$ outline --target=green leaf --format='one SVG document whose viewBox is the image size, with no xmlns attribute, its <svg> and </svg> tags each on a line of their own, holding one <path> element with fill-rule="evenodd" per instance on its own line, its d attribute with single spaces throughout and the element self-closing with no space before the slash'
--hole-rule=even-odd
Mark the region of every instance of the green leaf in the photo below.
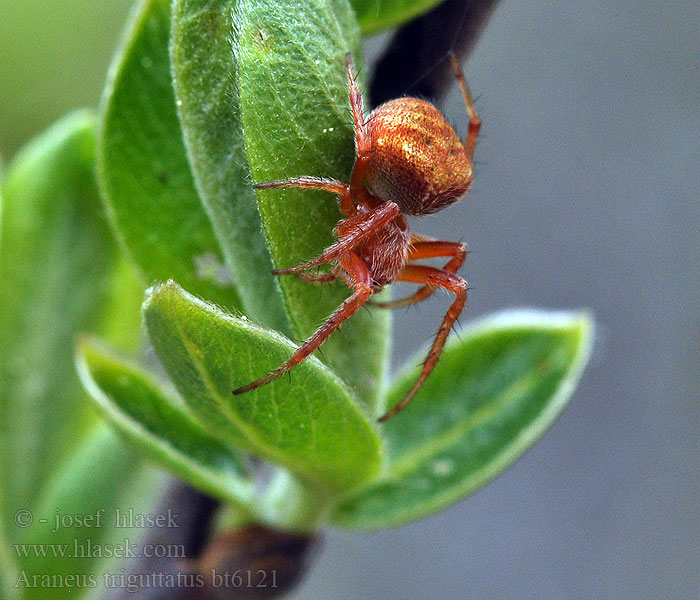
<svg viewBox="0 0 700 600">
<path fill-rule="evenodd" d="M 99 329 L 114 334 L 113 309 L 139 311 L 125 291 L 133 288 L 127 268 L 116 268 L 116 249 L 101 211 L 94 174 L 94 117 L 82 111 L 64 118 L 21 152 L 11 166 L 1 191 L 4 199 L 0 237 L 0 409 L 3 421 L 0 430 L 0 468 L 3 518 L 0 527 L 0 560 L 2 567 L 0 594 L 4 598 L 62 597 L 64 590 L 50 592 L 46 586 L 30 589 L 18 581 L 21 566 L 28 575 L 88 573 L 95 560 L 59 557 L 29 560 L 20 558 L 11 543 L 72 543 L 73 539 L 83 540 L 87 532 L 70 529 L 60 535 L 46 535 L 38 525 L 39 514 L 53 520 L 57 512 L 76 514 L 89 505 L 114 510 L 110 499 L 123 498 L 138 509 L 148 486 L 130 487 L 131 478 L 140 472 L 137 459 L 110 435 L 96 433 L 93 414 L 75 376 L 72 358 L 75 332 Z M 122 346 L 134 346 L 136 323 L 121 322 L 117 337 Z M 29 529 L 18 527 L 13 515 L 19 510 L 31 510 L 35 522 Z M 94 542 L 100 542 L 110 529 L 89 532 Z"/>
<path fill-rule="evenodd" d="M 0 522 L 0 591 L 1 597 L 7 600 L 16 600 L 19 596 L 19 590 L 15 586 L 19 573 L 19 569 L 3 524 L 4 523 Z"/>
<path fill-rule="evenodd" d="M 244 150 L 235 80 L 237 65 L 231 49 L 232 21 L 236 0 L 174 0 L 171 39 L 171 57 L 178 111 L 194 179 L 236 283 L 247 315 L 262 325 L 286 334 L 291 331 L 277 280 L 272 274 L 272 263 L 264 236 L 254 194 L 250 184 L 251 176 Z"/>
<path fill-rule="evenodd" d="M 236 8 L 234 50 L 238 60 L 238 86 L 246 151 L 254 181 L 261 182 L 302 175 L 320 175 L 348 181 L 354 160 L 354 140 L 344 55 L 350 50 L 359 68 L 361 61 L 359 30 L 347 0 L 240 0 Z M 315 256 L 334 241 L 332 230 L 341 217 L 335 196 L 326 192 L 292 189 L 272 189 L 257 193 L 258 204 L 274 264 L 278 267 L 290 267 Z M 372 411 L 387 369 L 388 315 L 381 311 L 360 311 L 343 330 L 345 335 L 335 333 L 322 347 L 323 360 L 354 390 Z M 306 339 L 349 294 L 348 288 L 339 282 L 317 286 L 290 276 L 282 276 L 280 282 L 294 334 Z"/>
<path fill-rule="evenodd" d="M 0 432 L 0 511 L 9 525 L 16 510 L 31 507 L 42 484 L 60 461 L 79 440 L 92 415 L 73 371 L 73 337 L 77 330 L 89 330 L 99 322 L 114 259 L 114 246 L 102 216 L 93 172 L 94 150 L 94 120 L 90 113 L 80 112 L 66 117 L 22 151 L 10 166 L 3 188 L 2 230 L 0 236 L 0 411 L 2 421 Z M 15 531 L 7 525 L 5 533 L 12 538 Z"/>
<path fill-rule="evenodd" d="M 424 13 L 439 4 L 442 0 L 351 0 L 351 4 L 355 12 L 363 34 L 368 35 L 387 28 L 399 25 Z"/>
<path fill-rule="evenodd" d="M 14 557 L 10 549 L 10 544 L 7 535 L 3 512 L 0 509 L 0 596 L 9 600 L 16 600 L 19 591 L 13 586 L 16 580 L 17 568 Z M 0 155 L 0 240 L 2 235 L 2 221 L 3 201 L 2 197 L 3 165 L 2 157 Z M 0 251 L 2 247 L 0 243 Z"/>
<path fill-rule="evenodd" d="M 554 421 L 573 393 L 590 351 L 592 323 L 588 315 L 577 313 L 512 312 L 491 318 L 465 332 L 461 340 L 448 346 L 435 370 L 411 404 L 384 426 L 383 433 L 387 448 L 388 464 L 381 478 L 345 501 L 335 515 L 335 522 L 344 527 L 367 528 L 384 527 L 418 519 L 455 502 L 496 476 L 537 440 Z M 401 399 L 417 376 L 417 369 L 410 369 L 395 383 L 388 397 L 388 406 L 392 406 Z"/>
<path fill-rule="evenodd" d="M 289 357 L 293 350 L 292 344 L 278 334 L 261 329 L 246 320 L 225 314 L 214 306 L 196 299 L 170 281 L 153 289 L 148 296 L 144 308 L 144 316 L 149 335 L 157 354 L 191 410 L 212 433 L 231 442 L 238 448 L 285 467 L 309 482 L 313 482 L 332 491 L 356 486 L 376 474 L 380 460 L 380 442 L 372 425 L 356 406 L 342 383 L 313 356 L 297 368 L 290 378 L 282 378 L 253 392 L 234 396 L 231 391 L 268 372 Z"/>
<path fill-rule="evenodd" d="M 110 431 L 100 424 L 87 435 L 75 452 L 53 476 L 31 512 L 32 522 L 28 527 L 19 530 L 16 543 L 24 546 L 13 546 L 11 550 L 18 556 L 20 570 L 14 583 L 23 592 L 22 600 L 62 600 L 68 596 L 78 598 L 91 595 L 96 587 L 101 587 L 104 572 L 120 574 L 120 568 L 110 560 L 106 561 L 97 554 L 117 544 L 136 544 L 144 529 L 117 527 L 117 508 L 125 515 L 130 509 L 135 514 L 148 514 L 160 489 L 161 474 L 142 466 L 140 460 Z M 42 578 L 56 576 L 64 585 L 51 584 Z M 76 520 L 88 518 L 81 523 Z"/>
<path fill-rule="evenodd" d="M 79 346 L 77 361 L 82 382 L 104 415 L 119 432 L 158 463 L 172 471 L 191 485 L 241 509 L 248 510 L 253 496 L 252 482 L 247 479 L 243 462 L 236 452 L 211 436 L 179 400 L 160 386 L 144 371 L 119 359 L 90 340 L 85 339 Z"/>
<path fill-rule="evenodd" d="M 224 266 L 220 249 L 210 222 L 201 204 L 191 175 L 177 115 L 171 80 L 168 47 L 170 19 L 169 1 L 165 0 L 145 0 L 140 5 L 128 29 L 128 34 L 111 70 L 103 101 L 98 146 L 98 169 L 104 199 L 113 225 L 126 250 L 147 282 L 174 277 L 198 294 L 231 308 L 239 307 L 240 303 L 228 270 Z"/>
<path fill-rule="evenodd" d="M 110 345 L 121 351 L 132 353 L 138 352 L 142 341 L 141 330 L 140 307 L 143 301 L 144 287 L 132 264 L 120 251 L 110 276 L 109 295 L 102 310 L 103 316 L 100 326 L 96 330 L 100 337 L 109 341 Z"/>
</svg>

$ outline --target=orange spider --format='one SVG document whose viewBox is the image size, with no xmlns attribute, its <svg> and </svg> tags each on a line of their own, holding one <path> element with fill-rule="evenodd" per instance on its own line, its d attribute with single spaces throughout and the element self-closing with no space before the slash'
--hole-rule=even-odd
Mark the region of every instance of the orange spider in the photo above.
<svg viewBox="0 0 700 600">
<path fill-rule="evenodd" d="M 411 97 L 394 99 L 376 108 L 368 118 L 364 119 L 363 100 L 355 79 L 351 57 L 347 53 L 346 60 L 350 102 L 354 122 L 356 157 L 349 185 L 337 180 L 305 176 L 254 185 L 256 189 L 291 187 L 326 190 L 338 195 L 340 208 L 345 217 L 334 229 L 338 241 L 316 258 L 291 268 L 277 270 L 274 274 L 294 274 L 304 280 L 320 283 L 329 282 L 341 277 L 354 292 L 295 352 L 289 360 L 264 377 L 232 392 L 239 394 L 255 389 L 274 380 L 307 358 L 347 319 L 357 312 L 373 294 L 394 281 L 411 282 L 422 286 L 411 296 L 400 300 L 373 304 L 385 308 L 403 306 L 424 300 L 437 288 L 443 288 L 455 294 L 456 298 L 445 315 L 417 380 L 401 401 L 378 420 L 384 422 L 402 410 L 419 390 L 435 366 L 451 329 L 466 303 L 467 283 L 456 274 L 466 257 L 466 246 L 461 243 L 435 240 L 410 232 L 404 215 L 424 215 L 433 213 L 457 201 L 467 193 L 473 177 L 472 159 L 481 123 L 456 58 L 451 53 L 450 58 L 470 117 L 468 133 L 464 144 L 441 113 L 431 103 Z M 448 261 L 442 269 L 416 264 L 416 260 L 449 256 Z M 306 272 L 325 263 L 334 263 L 329 274 L 311 274 Z"/>
</svg>

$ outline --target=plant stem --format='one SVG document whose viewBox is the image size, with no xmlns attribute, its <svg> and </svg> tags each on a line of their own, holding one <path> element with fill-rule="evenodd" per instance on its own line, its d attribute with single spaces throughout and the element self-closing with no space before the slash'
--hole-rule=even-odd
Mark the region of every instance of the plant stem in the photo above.
<svg viewBox="0 0 700 600">
<path fill-rule="evenodd" d="M 407 95 L 438 100 L 454 82 L 454 73 L 447 58 L 448 52 L 453 51 L 462 61 L 473 48 L 495 7 L 498 0 L 447 0 L 425 14 L 401 27 L 396 33 L 378 61 L 370 83 L 370 99 L 375 106 L 394 98 Z"/>
<path fill-rule="evenodd" d="M 301 482 L 287 471 L 278 468 L 265 493 L 261 513 L 266 523 L 282 530 L 304 533 L 314 533 L 326 519 L 330 510 L 330 499 L 321 491 Z"/>
<path fill-rule="evenodd" d="M 139 544 L 139 549 L 143 549 L 145 545 L 155 548 L 180 548 L 188 559 L 199 555 L 208 540 L 211 522 L 219 505 L 216 501 L 208 497 L 178 481 L 173 481 L 166 490 L 158 507 L 154 510 L 154 514 L 171 514 L 175 516 L 177 527 L 163 528 L 149 528 Z M 138 557 L 127 562 L 124 572 L 117 569 L 116 574 L 122 574 L 126 578 L 136 578 L 142 575 L 161 574 L 165 577 L 175 577 L 188 571 L 187 562 L 181 558 L 166 557 L 162 558 L 148 557 L 142 552 L 138 552 Z M 139 600 L 186 600 L 192 598 L 192 589 L 186 587 L 176 588 L 153 585 L 144 585 L 139 589 L 138 596 Z M 132 600 L 135 596 L 128 588 L 117 583 L 115 587 L 105 590 L 100 597 L 104 600 Z"/>
</svg>

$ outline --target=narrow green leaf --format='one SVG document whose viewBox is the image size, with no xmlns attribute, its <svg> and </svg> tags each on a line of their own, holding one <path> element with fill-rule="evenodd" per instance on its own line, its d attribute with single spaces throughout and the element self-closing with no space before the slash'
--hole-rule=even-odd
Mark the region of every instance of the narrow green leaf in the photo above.
<svg viewBox="0 0 700 600">
<path fill-rule="evenodd" d="M 211 432 L 239 448 L 286 467 L 304 479 L 332 489 L 347 489 L 365 481 L 378 472 L 380 441 L 371 424 L 353 402 L 343 384 L 316 359 L 311 358 L 298 367 L 290 378 L 283 378 L 252 392 L 234 397 L 231 391 L 268 372 L 289 357 L 293 349 L 292 344 L 276 333 L 260 329 L 246 320 L 230 316 L 213 306 L 196 299 L 170 281 L 151 290 L 144 306 L 145 323 L 157 354 L 191 410 Z"/>
<path fill-rule="evenodd" d="M 80 512 L 85 500 L 105 503 L 104 510 L 112 510 L 110 489 L 125 499 L 131 476 L 138 471 L 138 461 L 123 446 L 95 441 L 94 417 L 74 373 L 72 360 L 74 337 L 78 330 L 102 329 L 113 335 L 117 329 L 110 326 L 119 293 L 119 311 L 137 310 L 123 292 L 130 287 L 128 269 L 116 269 L 116 249 L 103 216 L 94 175 L 94 120 L 92 114 L 81 111 L 63 119 L 20 153 L 12 165 L 2 189 L 4 201 L 0 231 L 0 415 L 0 484 L 3 522 L 0 528 L 1 593 L 3 598 L 61 597 L 65 589 L 56 592 L 43 583 L 37 589 L 21 576 L 89 573 L 95 557 L 67 559 L 55 555 L 30 560 L 21 557 L 13 543 L 52 544 L 84 539 L 84 535 L 44 536 L 37 528 L 38 514 L 53 519 L 57 512 Z M 109 457 L 105 463 L 77 469 L 76 456 L 83 456 L 82 464 L 113 452 L 117 453 L 120 468 L 111 470 Z M 118 337 L 122 345 L 133 345 L 135 323 L 121 322 Z M 20 527 L 14 518 L 18 510 L 30 511 L 35 521 L 31 528 Z M 98 543 L 109 530 L 92 532 L 91 539 Z M 145 494 L 137 488 L 129 503 Z M 72 596 L 79 597 L 83 589 L 78 585 Z"/>
<path fill-rule="evenodd" d="M 357 67 L 361 67 L 360 36 L 352 11 L 345 0 L 240 0 L 236 8 L 234 50 L 238 60 L 238 82 L 245 146 L 254 181 L 261 182 L 302 175 L 320 175 L 348 181 L 354 160 L 354 142 L 344 58 L 346 52 L 351 51 Z M 341 216 L 335 196 L 325 192 L 291 189 L 273 189 L 257 193 L 258 204 L 273 261 L 277 267 L 290 267 L 315 256 L 334 241 L 332 231 Z M 386 372 L 388 343 L 388 315 L 381 311 L 360 311 L 343 330 L 345 335 L 335 333 L 322 348 L 323 360 L 355 390 L 371 411 Z M 349 294 L 347 287 L 339 282 L 318 286 L 285 275 L 280 282 L 294 334 L 305 339 Z"/>
<path fill-rule="evenodd" d="M 387 28 L 399 25 L 422 14 L 437 5 L 444 0 L 350 0 L 363 34 L 368 35 Z"/>
<path fill-rule="evenodd" d="M 19 596 L 20 591 L 15 585 L 19 574 L 19 570 L 12 546 L 6 533 L 4 524 L 0 521 L 0 597 L 7 600 L 16 600 Z"/>
<path fill-rule="evenodd" d="M 174 0 L 171 39 L 171 57 L 178 111 L 194 179 L 236 283 L 246 314 L 261 325 L 287 334 L 291 331 L 277 280 L 272 274 L 272 263 L 264 236 L 254 194 L 250 184 L 251 176 L 244 150 L 237 94 L 235 88 L 236 63 L 231 49 L 232 21 L 236 0 Z"/>
<path fill-rule="evenodd" d="M 244 463 L 237 453 L 210 435 L 179 400 L 160 386 L 143 370 L 119 359 L 90 340 L 84 339 L 79 347 L 77 361 L 82 382 L 102 412 L 119 432 L 157 462 L 190 484 L 243 510 L 249 510 L 253 494 L 252 482 L 246 478 Z"/>
<path fill-rule="evenodd" d="M 142 466 L 139 458 L 113 433 L 100 424 L 87 436 L 66 463 L 48 481 L 48 485 L 31 512 L 31 525 L 17 530 L 11 550 L 18 558 L 20 570 L 14 583 L 22 593 L 23 600 L 63 600 L 67 597 L 79 598 L 92 595 L 95 589 L 102 587 L 105 572 L 120 574 L 120 569 L 113 561 L 99 555 L 116 545 L 135 544 L 144 532 L 143 528 L 123 528 L 117 518 L 117 509 L 124 515 L 131 511 L 136 515 L 148 514 L 158 493 L 162 476 L 152 469 Z"/>
<path fill-rule="evenodd" d="M 111 70 L 103 101 L 98 148 L 98 167 L 103 195 L 113 225 L 126 250 L 148 283 L 173 277 L 181 281 L 196 293 L 231 308 L 241 306 L 229 272 L 224 265 L 220 249 L 210 222 L 201 204 L 191 175 L 177 115 L 171 80 L 168 46 L 170 30 L 170 10 L 168 0 L 143 0 L 129 25 L 128 34 Z"/>
<path fill-rule="evenodd" d="M 512 312 L 491 318 L 465 332 L 460 341 L 449 345 L 434 372 L 411 404 L 383 427 L 389 464 L 381 478 L 345 501 L 335 515 L 335 522 L 344 527 L 367 528 L 384 527 L 422 518 L 458 500 L 497 475 L 537 440 L 554 421 L 573 393 L 590 351 L 592 322 L 586 314 L 530 312 Z M 388 397 L 389 407 L 398 402 L 417 376 L 417 369 L 410 369 L 396 382 Z"/>
<path fill-rule="evenodd" d="M 132 353 L 138 352 L 142 341 L 141 328 L 140 307 L 143 301 L 144 291 L 144 286 L 132 263 L 119 251 L 118 256 L 110 275 L 109 294 L 102 309 L 102 317 L 100 326 L 94 330 L 113 347 L 121 351 Z"/>
<path fill-rule="evenodd" d="M 44 480 L 77 441 L 92 416 L 74 373 L 72 357 L 73 337 L 77 330 L 89 330 L 98 323 L 114 259 L 114 246 L 102 217 L 93 172 L 94 150 L 94 120 L 90 113 L 80 112 L 64 118 L 21 152 L 10 166 L 3 188 L 2 230 L 0 238 L 0 510 L 9 524 L 16 509 L 30 508 Z"/>
<path fill-rule="evenodd" d="M 6 530 L 3 511 L 0 509 L 0 596 L 9 600 L 15 600 L 18 596 L 18 589 L 14 587 L 17 574 L 17 567 L 15 559 L 10 549 L 10 545 Z M 0 155 L 0 241 L 2 236 L 3 198 L 2 200 L 3 164 L 2 158 Z M 0 242 L 0 252 L 3 246 Z"/>
</svg>

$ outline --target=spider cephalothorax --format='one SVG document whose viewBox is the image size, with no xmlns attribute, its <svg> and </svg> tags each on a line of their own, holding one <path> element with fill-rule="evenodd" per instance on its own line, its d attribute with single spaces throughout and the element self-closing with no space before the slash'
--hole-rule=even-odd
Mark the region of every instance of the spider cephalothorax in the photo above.
<svg viewBox="0 0 700 600">
<path fill-rule="evenodd" d="M 382 287 L 395 281 L 409 282 L 421 285 L 416 293 L 406 299 L 373 304 L 385 308 L 403 306 L 424 300 L 437 288 L 444 288 L 456 296 L 443 320 L 417 380 L 403 399 L 381 418 L 382 422 L 399 412 L 415 395 L 437 363 L 450 330 L 464 307 L 467 295 L 467 283 L 455 274 L 464 261 L 466 249 L 462 243 L 435 240 L 410 232 L 404 214 L 419 216 L 435 212 L 458 200 L 468 191 L 473 175 L 472 158 L 480 126 L 480 122 L 455 56 L 450 56 L 470 118 L 467 139 L 462 142 L 442 114 L 428 102 L 414 98 L 402 98 L 390 101 L 378 107 L 365 120 L 362 97 L 356 84 L 349 53 L 346 60 L 350 100 L 355 129 L 356 157 L 349 185 L 337 180 L 304 176 L 286 180 L 256 184 L 255 189 L 294 187 L 326 190 L 337 194 L 344 217 L 334 231 L 339 240 L 316 258 L 295 267 L 276 271 L 277 274 L 293 274 L 307 281 L 325 283 L 341 277 L 353 292 L 316 332 L 297 349 L 288 361 L 261 379 L 235 390 L 234 394 L 244 393 L 274 380 L 308 357 L 348 318 L 356 312 Z M 438 257 L 450 258 L 443 268 L 415 264 L 417 260 Z M 329 274 L 312 274 L 310 269 L 332 262 L 333 268 Z"/>
</svg>

